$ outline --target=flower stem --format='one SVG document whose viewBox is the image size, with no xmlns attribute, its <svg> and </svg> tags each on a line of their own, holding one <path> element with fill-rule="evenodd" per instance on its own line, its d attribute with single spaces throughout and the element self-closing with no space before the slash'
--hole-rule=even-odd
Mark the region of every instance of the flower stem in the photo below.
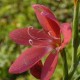
<svg viewBox="0 0 80 80">
<path fill-rule="evenodd" d="M 80 56 L 79 56 L 75 64 L 75 68 L 71 70 L 71 73 L 69 73 L 69 80 L 71 80 L 71 79 L 73 75 L 76 70 L 76 69 L 78 66 L 80 60 Z"/>
<path fill-rule="evenodd" d="M 73 39 L 72 43 L 73 47 L 73 66 L 75 66 L 75 64 L 77 56 L 77 51 L 79 44 L 79 36 L 78 31 L 79 33 L 78 28 L 79 16 L 79 0 L 75 0 L 77 1 L 74 0 L 74 13 L 73 24 Z"/>
<path fill-rule="evenodd" d="M 77 64 L 76 66 L 77 60 L 77 51 L 79 44 L 79 33 L 78 29 L 79 15 L 79 0 L 74 0 L 74 11 L 73 24 L 73 33 L 72 46 L 73 47 L 72 52 L 72 64 L 71 69 L 69 74 L 71 74 L 68 76 L 72 77 L 76 68 Z"/>
<path fill-rule="evenodd" d="M 63 72 L 64 70 L 64 76 L 63 80 L 68 80 L 68 70 L 67 59 L 65 50 L 63 48 L 63 50 L 61 54 L 63 60 L 64 68 Z"/>
</svg>

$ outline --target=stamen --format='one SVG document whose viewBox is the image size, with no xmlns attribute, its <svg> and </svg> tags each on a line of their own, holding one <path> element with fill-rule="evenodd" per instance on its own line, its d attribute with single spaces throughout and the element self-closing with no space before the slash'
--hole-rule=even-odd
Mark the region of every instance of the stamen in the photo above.
<svg viewBox="0 0 80 80">
<path fill-rule="evenodd" d="M 50 30 L 48 33 L 51 38 L 58 40 L 60 40 L 60 38 L 58 38 L 52 35 Z"/>
<path fill-rule="evenodd" d="M 32 25 L 31 27 L 28 27 L 28 31 L 27 31 L 29 35 L 32 39 L 41 40 L 46 40 L 48 39 L 40 38 L 36 37 L 31 35 L 30 30 L 31 29 L 33 29 Z M 36 34 L 42 31 L 43 30 L 39 31 L 36 33 Z"/>
<path fill-rule="evenodd" d="M 29 39 L 29 42 L 32 47 L 33 44 L 33 40 Z"/>
<path fill-rule="evenodd" d="M 45 48 L 51 47 L 49 45 L 45 46 L 47 45 L 34 45 L 34 47 L 47 47 Z"/>
<path fill-rule="evenodd" d="M 33 27 L 29 27 L 28 29 L 28 33 L 31 38 L 33 39 L 37 39 L 37 37 L 31 35 L 30 30 L 30 28 L 33 29 Z"/>
<path fill-rule="evenodd" d="M 36 43 L 38 44 L 34 43 L 33 44 L 33 40 L 29 39 L 29 43 L 31 46 L 38 47 L 49 47 L 51 45 L 46 45 L 48 46 L 41 44 Z"/>
<path fill-rule="evenodd" d="M 35 39 L 35 37 L 30 34 L 30 29 L 33 29 L 32 25 L 31 27 L 28 27 L 28 31 L 27 31 L 29 35 L 32 39 Z"/>
</svg>

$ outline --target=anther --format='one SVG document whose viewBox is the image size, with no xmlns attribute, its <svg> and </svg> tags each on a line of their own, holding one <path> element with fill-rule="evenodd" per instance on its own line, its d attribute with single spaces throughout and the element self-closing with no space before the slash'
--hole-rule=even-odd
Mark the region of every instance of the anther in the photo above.
<svg viewBox="0 0 80 80">
<path fill-rule="evenodd" d="M 33 44 L 33 40 L 29 39 L 29 42 L 32 47 Z"/>
</svg>

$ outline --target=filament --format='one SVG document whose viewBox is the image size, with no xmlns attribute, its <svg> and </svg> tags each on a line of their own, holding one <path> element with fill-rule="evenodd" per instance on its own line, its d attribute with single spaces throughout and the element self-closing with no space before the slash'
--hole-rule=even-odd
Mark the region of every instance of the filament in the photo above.
<svg viewBox="0 0 80 80">
<path fill-rule="evenodd" d="M 48 39 L 40 38 L 36 37 L 31 35 L 30 30 L 30 28 L 33 29 L 32 25 L 31 27 L 28 27 L 28 31 L 27 31 L 29 35 L 32 39 L 42 40 L 46 40 Z M 43 30 L 39 31 L 35 34 L 42 32 L 41 31 Z"/>
<path fill-rule="evenodd" d="M 60 38 L 58 38 L 52 35 L 50 30 L 48 33 L 51 38 L 58 40 L 60 40 Z"/>
</svg>

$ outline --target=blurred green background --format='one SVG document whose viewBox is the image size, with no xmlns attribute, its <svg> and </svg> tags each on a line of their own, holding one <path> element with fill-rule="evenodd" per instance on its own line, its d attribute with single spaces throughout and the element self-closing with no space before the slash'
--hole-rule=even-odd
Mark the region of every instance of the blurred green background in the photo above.
<svg viewBox="0 0 80 80">
<path fill-rule="evenodd" d="M 13 61 L 18 57 L 25 48 L 26 48 L 28 47 L 18 45 L 12 41 L 10 40 L 9 35 L 10 32 L 17 28 L 21 28 L 31 26 L 35 26 L 37 28 L 41 28 L 40 24 L 39 23 L 31 6 L 33 5 L 31 4 L 35 4 L 37 3 L 42 4 L 49 7 L 54 13 L 58 19 L 59 21 L 64 22 L 71 22 L 72 24 L 73 14 L 73 0 L 0 0 L 0 80 L 37 80 L 32 76 L 30 75 L 29 71 L 18 75 L 12 75 L 8 73 L 8 70 Z M 59 63 L 54 74 L 52 78 L 52 80 L 62 80 L 63 73 L 63 69 L 61 68 L 63 68 L 61 56 L 59 62 Z M 71 59 L 71 53 L 72 55 L 71 48 L 71 44 L 69 44 L 66 49 L 69 67 L 70 69 Z M 79 67 L 76 71 L 74 76 L 72 80 L 75 80 L 76 76 L 80 75 L 80 71 Z"/>
</svg>

